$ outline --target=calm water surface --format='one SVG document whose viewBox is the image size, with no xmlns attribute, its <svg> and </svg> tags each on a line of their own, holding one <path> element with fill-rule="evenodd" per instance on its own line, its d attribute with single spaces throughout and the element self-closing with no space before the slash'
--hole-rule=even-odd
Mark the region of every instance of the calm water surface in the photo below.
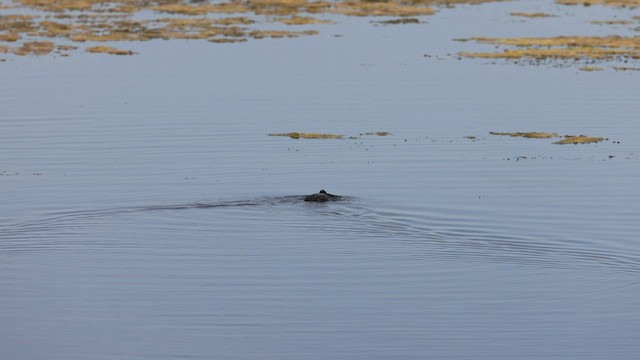
<svg viewBox="0 0 640 360">
<path fill-rule="evenodd" d="M 636 359 L 640 350 L 640 188 L 639 82 L 637 74 L 489 64 L 446 57 L 466 46 L 449 39 L 498 33 L 556 35 L 567 21 L 582 32 L 605 30 L 585 26 L 585 20 L 600 20 L 622 10 L 563 7 L 573 16 L 537 27 L 505 17 L 508 12 L 539 8 L 538 1 L 449 9 L 420 26 L 374 27 L 365 19 L 350 19 L 311 38 L 223 45 L 195 42 L 152 42 L 134 45 L 141 54 L 127 58 L 78 54 L 68 58 L 25 58 L 0 64 L 0 358 L 5 359 L 472 359 Z M 488 131 L 546 131 L 607 137 L 607 141 L 592 145 L 558 146 L 549 141 L 489 136 Z M 366 131 L 390 131 L 392 136 L 318 141 L 268 137 L 267 133 L 294 131 L 327 132 L 355 136 Z M 344 201 L 321 204 L 302 203 L 300 196 L 323 189 L 349 197 Z"/>
</svg>

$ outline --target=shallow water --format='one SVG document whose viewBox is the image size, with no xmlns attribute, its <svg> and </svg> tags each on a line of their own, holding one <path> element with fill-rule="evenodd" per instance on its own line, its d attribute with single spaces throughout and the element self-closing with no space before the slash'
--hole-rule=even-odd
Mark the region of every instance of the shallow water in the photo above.
<svg viewBox="0 0 640 360">
<path fill-rule="evenodd" d="M 68 58 L 26 58 L 0 64 L 0 174 L 0 354 L 2 359 L 140 359 L 144 358 L 309 359 L 343 358 L 634 359 L 640 350 L 640 224 L 638 74 L 621 72 L 582 73 L 573 68 L 526 67 L 457 60 L 446 55 L 462 49 L 450 39 L 511 30 L 514 34 L 550 31 L 566 20 L 550 19 L 545 28 L 505 17 L 508 12 L 539 8 L 536 1 L 448 9 L 419 26 L 375 27 L 365 19 L 349 19 L 313 38 L 253 41 L 228 46 L 196 42 L 151 42 L 135 45 L 140 55 L 125 58 L 79 54 Z M 577 146 L 552 145 L 552 141 L 490 136 L 488 131 L 549 131 L 607 137 L 603 143 Z M 390 131 L 393 136 L 338 140 L 296 140 L 265 135 L 293 131 L 338 133 L 351 136 L 367 131 Z M 570 7 L 576 27 L 585 19 L 598 20 L 622 10 Z M 348 197 L 343 201 L 319 204 L 301 202 L 302 196 L 322 189 Z"/>
</svg>

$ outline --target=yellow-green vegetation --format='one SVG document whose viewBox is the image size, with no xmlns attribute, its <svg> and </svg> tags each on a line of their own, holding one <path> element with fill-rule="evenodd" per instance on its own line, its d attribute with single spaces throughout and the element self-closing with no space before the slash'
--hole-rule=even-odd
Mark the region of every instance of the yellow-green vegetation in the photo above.
<svg viewBox="0 0 640 360">
<path fill-rule="evenodd" d="M 342 139 L 344 135 L 335 134 L 313 133 L 308 133 L 293 132 L 289 133 L 276 133 L 268 134 L 268 136 L 278 136 L 289 137 L 293 139 Z"/>
<path fill-rule="evenodd" d="M 636 7 L 640 6 L 640 0 L 556 0 L 557 3 L 565 5 L 582 5 L 586 6 L 595 5 L 603 5 L 621 7 Z"/>
<path fill-rule="evenodd" d="M 557 133 L 537 132 L 490 132 L 491 135 L 507 136 L 514 137 L 534 138 L 539 139 L 554 138 L 561 137 Z"/>
<path fill-rule="evenodd" d="M 496 52 L 459 52 L 461 57 L 516 59 L 527 58 L 536 60 L 549 59 L 579 59 L 610 60 L 619 58 L 640 59 L 640 36 L 632 37 L 608 36 L 604 37 L 586 36 L 559 36 L 547 38 L 491 38 L 477 37 L 466 39 L 482 43 L 517 47 L 513 49 L 507 49 Z"/>
<path fill-rule="evenodd" d="M 539 18 L 554 17 L 554 15 L 549 14 L 545 13 L 533 12 L 513 12 L 509 14 L 512 16 L 522 17 L 533 18 Z"/>
<path fill-rule="evenodd" d="M 329 24 L 334 22 L 309 15 L 330 14 L 339 14 L 351 16 L 396 16 L 402 18 L 385 22 L 389 24 L 421 22 L 415 17 L 435 14 L 434 6 L 461 4 L 476 4 L 501 0 L 281 0 L 224 0 L 215 2 L 187 0 L 13 0 L 13 5 L 0 7 L 0 42 L 24 42 L 15 47 L 4 47 L 7 53 L 44 53 L 44 51 L 30 51 L 28 43 L 41 42 L 45 39 L 52 41 L 93 42 L 137 41 L 185 39 L 190 40 L 207 40 L 213 43 L 230 43 L 247 41 L 247 39 L 286 38 L 318 34 L 315 30 L 295 31 L 252 26 L 257 23 L 278 23 L 286 25 L 308 25 Z M 10 7 L 14 10 L 37 11 L 39 15 L 26 15 L 2 14 L 2 10 Z M 162 14 L 170 14 L 171 18 L 162 18 Z"/>
<path fill-rule="evenodd" d="M 333 21 L 318 19 L 313 17 L 299 16 L 290 16 L 292 17 L 277 18 L 273 21 L 288 25 L 299 25 L 320 24 L 330 24 L 334 23 Z"/>
<path fill-rule="evenodd" d="M 13 48 L 11 52 L 16 55 L 20 56 L 33 55 L 40 56 L 49 54 L 53 52 L 55 48 L 55 44 L 53 42 L 45 41 L 34 41 L 32 42 L 24 42 L 21 46 Z"/>
<path fill-rule="evenodd" d="M 352 16 L 409 16 L 432 15 L 436 12 L 434 9 L 422 5 L 426 2 L 418 2 L 414 3 L 410 2 L 382 1 L 346 1 L 337 3 L 338 5 L 333 8 L 331 12 Z"/>
<path fill-rule="evenodd" d="M 90 47 L 86 49 L 87 52 L 94 53 L 102 53 L 116 55 L 132 55 L 136 53 L 130 50 L 122 50 L 108 46 L 93 46 L 95 47 Z"/>
<path fill-rule="evenodd" d="M 18 46 L 6 47 L 8 53 L 22 53 L 31 51 L 16 50 L 28 43 L 45 41 L 66 42 L 95 42 L 169 40 L 177 39 L 209 41 L 213 43 L 229 43 L 242 42 L 252 39 L 299 37 L 318 34 L 314 30 L 292 31 L 262 26 L 258 27 L 254 24 L 310 25 L 329 24 L 333 21 L 322 19 L 322 15 L 335 14 L 350 16 L 393 16 L 398 18 L 376 22 L 380 24 L 416 24 L 421 22 L 420 16 L 432 15 L 441 8 L 458 4 L 477 4 L 504 0 L 227 0 L 207 1 L 185 0 L 12 0 L 11 4 L 0 6 L 0 42 L 15 42 Z M 640 59 L 638 38 L 604 37 L 556 37 L 554 45 L 541 38 L 528 38 L 519 40 L 539 40 L 528 45 L 509 43 L 518 39 L 499 39 L 473 38 L 473 40 L 500 45 L 518 47 L 498 52 L 461 52 L 461 56 L 472 57 L 518 59 L 522 58 L 539 59 L 609 59 L 622 57 Z M 555 0 L 563 4 L 597 4 L 634 7 L 640 5 L 640 0 Z M 544 13 L 513 12 L 512 16 L 537 17 L 554 16 Z M 27 15 L 1 14 L 8 7 L 12 12 L 36 13 L 40 15 Z M 590 38 L 589 44 L 583 42 Z"/>
<path fill-rule="evenodd" d="M 229 17 L 225 18 L 219 19 L 214 20 L 215 24 L 226 26 L 233 25 L 250 25 L 256 23 L 256 21 L 252 19 L 250 19 L 246 17 Z"/>
<path fill-rule="evenodd" d="M 256 30 L 249 33 L 249 36 L 255 39 L 272 38 L 292 38 L 301 36 L 316 35 L 319 33 L 315 30 L 299 31 L 287 31 L 265 30 Z"/>
<path fill-rule="evenodd" d="M 553 143 L 562 145 L 569 144 L 580 144 L 595 143 L 600 142 L 604 140 L 604 138 L 600 137 L 591 137 L 584 135 L 580 135 L 576 136 L 572 135 L 565 135 L 565 139 Z"/>
<path fill-rule="evenodd" d="M 21 39 L 21 37 L 19 34 L 15 33 L 0 33 L 0 41 L 5 42 L 13 42 L 17 41 Z"/>
<path fill-rule="evenodd" d="M 587 66 L 583 66 L 585 67 L 581 67 L 579 70 L 587 72 L 601 71 L 605 69 L 601 67 Z"/>
</svg>

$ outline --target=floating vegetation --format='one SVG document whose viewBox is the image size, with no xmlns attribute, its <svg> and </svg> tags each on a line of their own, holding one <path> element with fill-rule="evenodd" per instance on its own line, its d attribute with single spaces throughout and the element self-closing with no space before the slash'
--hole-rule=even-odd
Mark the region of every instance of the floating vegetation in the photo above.
<svg viewBox="0 0 640 360">
<path fill-rule="evenodd" d="M 375 23 L 385 25 L 409 24 L 419 24 L 422 22 L 417 18 L 400 18 L 398 19 L 394 19 L 382 21 L 372 21 L 372 23 Z"/>
<path fill-rule="evenodd" d="M 636 7 L 640 6 L 640 0 L 556 0 L 557 3 L 565 5 L 581 5 L 588 6 L 597 4 L 598 5 L 605 5 L 619 7 Z"/>
<path fill-rule="evenodd" d="M 551 59 L 560 60 L 640 60 L 640 37 L 623 37 L 617 36 L 595 37 L 567 36 L 545 38 L 494 38 L 476 37 L 464 40 L 471 40 L 482 43 L 517 47 L 513 49 L 507 49 L 496 52 L 460 52 L 459 56 L 463 57 L 518 60 L 524 58 L 538 61 Z"/>
<path fill-rule="evenodd" d="M 313 133 L 306 133 L 293 132 L 289 133 L 276 133 L 268 134 L 268 136 L 276 136 L 289 137 L 293 139 L 342 139 L 344 135 L 335 134 Z"/>
<path fill-rule="evenodd" d="M 556 138 L 563 137 L 556 133 L 540 132 L 490 132 L 491 135 L 529 138 L 542 139 Z M 556 144 L 578 144 L 595 143 L 605 140 L 601 137 L 591 137 L 584 135 L 564 135 L 564 139 L 553 143 Z"/>
<path fill-rule="evenodd" d="M 323 20 L 312 17 L 293 16 L 291 17 L 281 18 L 277 18 L 273 21 L 288 25 L 299 25 L 320 24 L 332 24 L 335 22 L 328 20 Z"/>
<path fill-rule="evenodd" d="M 628 25 L 633 23 L 632 21 L 628 20 L 595 20 L 590 22 L 591 24 L 602 25 Z"/>
<path fill-rule="evenodd" d="M 228 18 L 223 18 L 214 20 L 215 24 L 227 26 L 232 25 L 250 25 L 256 23 L 256 21 L 252 19 L 245 17 L 226 17 Z"/>
<path fill-rule="evenodd" d="M 14 54 L 19 56 L 32 55 L 40 56 L 49 54 L 53 52 L 55 48 L 55 43 L 48 41 L 33 41 L 24 43 L 19 47 L 13 48 L 11 52 Z"/>
<path fill-rule="evenodd" d="M 605 139 L 602 137 L 591 137 L 584 135 L 572 136 L 574 135 L 565 135 L 565 139 L 553 143 L 562 145 L 569 144 L 580 144 L 595 143 L 603 141 Z"/>
<path fill-rule="evenodd" d="M 352 16 L 418 16 L 431 15 L 435 14 L 435 10 L 424 6 L 424 2 L 415 2 L 377 1 L 347 1 L 343 2 L 338 2 L 331 12 Z"/>
<path fill-rule="evenodd" d="M 614 66 L 613 69 L 617 71 L 640 71 L 640 67 L 630 67 L 618 66 Z"/>
<path fill-rule="evenodd" d="M 540 18 L 555 17 L 555 15 L 547 14 L 548 13 L 532 12 L 513 12 L 509 14 L 512 16 L 531 18 Z"/>
<path fill-rule="evenodd" d="M 209 39 L 208 41 L 216 43 L 234 43 L 245 42 L 248 40 L 245 38 L 211 38 L 213 39 Z"/>
<path fill-rule="evenodd" d="M 17 41 L 21 39 L 21 37 L 19 34 L 15 33 L 0 33 L 0 41 L 5 42 L 13 42 Z"/>
<path fill-rule="evenodd" d="M 392 135 L 392 134 L 386 131 L 381 131 L 377 132 L 366 132 L 360 135 L 372 136 L 374 135 L 377 136 L 387 136 Z"/>
<path fill-rule="evenodd" d="M 541 139 L 554 138 L 561 137 L 557 133 L 535 132 L 490 132 L 491 135 L 507 136 L 514 137 L 534 138 Z"/>
<path fill-rule="evenodd" d="M 420 17 L 432 15 L 441 8 L 458 4 L 477 4 L 502 0 L 274 0 L 228 0 L 212 1 L 190 0 L 13 0 L 11 4 L 0 4 L 0 42 L 7 43 L 16 42 L 18 46 L 4 48 L 6 53 L 36 54 L 43 55 L 43 51 L 16 50 L 29 43 L 48 41 L 97 42 L 168 40 L 201 40 L 213 43 L 236 43 L 254 39 L 277 38 L 292 38 L 317 34 L 316 30 L 290 31 L 253 25 L 258 24 L 278 23 L 285 25 L 309 25 L 330 24 L 334 21 L 322 19 L 318 15 L 337 14 L 349 16 L 391 16 L 397 18 L 373 22 L 381 25 L 418 24 L 422 22 Z M 526 58 L 535 60 L 550 59 L 640 59 L 639 38 L 610 37 L 571 37 L 508 39 L 473 38 L 466 40 L 516 47 L 499 52 L 461 52 L 460 56 L 468 57 L 514 59 Z M 640 5 L 640 0 L 555 0 L 562 4 L 597 4 L 634 7 Z M 549 14 L 530 12 L 515 12 L 510 15 L 534 18 L 554 16 Z M 11 12 L 23 10 L 30 12 L 38 11 L 40 15 L 2 14 L 9 7 Z M 601 21 L 602 24 L 627 24 L 627 20 Z M 529 44 L 515 42 L 530 40 Z"/>
<path fill-rule="evenodd" d="M 269 136 L 278 136 L 289 137 L 293 139 L 343 139 L 345 135 L 336 134 L 314 133 L 308 133 L 293 132 L 289 133 L 276 133 L 266 134 Z M 350 136 L 349 139 L 358 139 L 362 136 L 388 136 L 393 134 L 386 131 L 379 131 L 377 132 L 367 132 L 359 134 L 361 136 Z"/>
<path fill-rule="evenodd" d="M 93 46 L 95 47 L 90 47 L 86 49 L 87 52 L 94 53 L 102 53 L 116 55 L 132 55 L 136 54 L 136 53 L 130 50 L 122 50 L 108 46 Z"/>
<path fill-rule="evenodd" d="M 397 16 L 402 18 L 387 23 L 418 23 L 419 19 L 405 17 L 431 15 L 436 12 L 430 5 L 442 6 L 441 0 L 339 0 L 335 1 L 287 0 L 229 0 L 218 2 L 185 0 L 13 0 L 13 6 L 0 6 L 0 42 L 25 42 L 16 48 L 4 47 L 6 53 L 35 54 L 44 54 L 46 51 L 30 51 L 28 43 L 41 42 L 43 38 L 84 42 L 147 41 L 156 39 L 169 40 L 206 40 L 213 43 L 230 43 L 243 42 L 249 39 L 291 38 L 318 34 L 316 30 L 298 31 L 251 27 L 257 23 L 278 23 L 286 25 L 307 25 L 330 24 L 335 22 L 308 15 L 321 14 L 341 14 L 351 16 Z M 1 10 L 10 8 L 40 11 L 43 15 L 30 15 L 2 14 Z M 490 2 L 499 0 L 451 0 L 448 4 Z M 170 14 L 171 18 L 159 18 L 162 14 Z M 209 15 L 228 15 L 223 17 Z M 144 12 L 143 16 L 136 15 Z"/>
<path fill-rule="evenodd" d="M 287 31 L 265 30 L 255 30 L 251 32 L 250 31 L 249 36 L 255 39 L 272 38 L 293 38 L 302 36 L 317 35 L 318 31 L 313 30 L 301 31 Z"/>
<path fill-rule="evenodd" d="M 601 67 L 588 66 L 584 66 L 584 67 L 579 68 L 579 70 L 587 72 L 601 71 L 605 69 Z"/>
</svg>

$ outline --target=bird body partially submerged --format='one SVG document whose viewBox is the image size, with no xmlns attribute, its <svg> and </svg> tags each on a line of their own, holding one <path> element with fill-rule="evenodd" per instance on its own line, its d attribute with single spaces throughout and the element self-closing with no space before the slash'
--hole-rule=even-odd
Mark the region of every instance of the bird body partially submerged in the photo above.
<svg viewBox="0 0 640 360">
<path fill-rule="evenodd" d="M 305 196 L 304 201 L 309 202 L 322 202 L 333 201 L 341 199 L 341 196 L 329 194 L 324 190 L 320 190 L 318 193 Z"/>
</svg>

